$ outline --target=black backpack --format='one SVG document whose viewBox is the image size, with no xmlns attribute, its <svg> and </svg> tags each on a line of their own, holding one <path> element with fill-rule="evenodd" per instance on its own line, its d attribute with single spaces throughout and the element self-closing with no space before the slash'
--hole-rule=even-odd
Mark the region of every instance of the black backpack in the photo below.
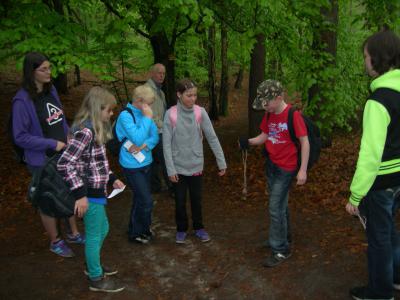
<svg viewBox="0 0 400 300">
<path fill-rule="evenodd" d="M 116 124 L 121 113 L 120 113 L 112 128 L 112 134 L 113 136 L 111 140 L 106 143 L 106 146 L 110 153 L 114 156 L 118 157 L 122 146 L 126 141 L 128 139 L 125 137 L 120 141 L 118 138 L 116 131 Z M 136 125 L 136 120 L 132 110 L 130 108 L 126 107 L 125 109 L 120 112 L 125 111 L 126 111 L 132 116 L 133 120 L 133 121 Z"/>
<path fill-rule="evenodd" d="M 305 124 L 307 129 L 308 134 L 308 138 L 310 146 L 310 151 L 308 163 L 308 171 L 318 160 L 320 155 L 321 147 L 321 141 L 320 130 L 310 118 L 300 113 L 303 118 Z M 296 109 L 291 106 L 288 113 L 288 130 L 291 138 L 298 148 L 298 167 L 300 167 L 301 159 L 301 153 L 299 141 L 295 135 L 295 131 L 293 125 L 293 114 Z"/>
<path fill-rule="evenodd" d="M 24 157 L 24 149 L 19 146 L 15 143 L 15 141 L 13 133 L 13 117 L 12 108 L 11 111 L 10 115 L 8 119 L 8 123 L 6 129 L 7 132 L 6 133 L 10 142 L 12 146 L 14 157 L 17 162 L 21 164 L 26 164 Z"/>
<path fill-rule="evenodd" d="M 74 215 L 75 199 L 69 187 L 57 169 L 57 163 L 62 154 L 58 153 L 46 160 L 45 164 L 36 174 L 35 172 L 29 186 L 28 195 L 28 200 L 32 203 L 34 207 L 38 207 L 46 215 L 57 218 L 68 217 Z M 89 158 L 89 163 L 91 159 L 91 154 L 94 141 L 94 131 L 91 129 L 93 137 L 90 143 L 89 150 L 90 155 Z M 85 172 L 87 174 L 89 170 L 89 164 L 87 164 Z M 84 182 L 88 179 L 84 178 Z"/>
</svg>

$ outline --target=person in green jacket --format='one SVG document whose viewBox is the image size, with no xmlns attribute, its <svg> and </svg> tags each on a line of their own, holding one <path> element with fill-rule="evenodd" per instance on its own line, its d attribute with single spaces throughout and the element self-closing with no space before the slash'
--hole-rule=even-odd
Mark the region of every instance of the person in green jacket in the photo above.
<svg viewBox="0 0 400 300">
<path fill-rule="evenodd" d="M 363 47 L 365 66 L 368 75 L 373 78 L 370 87 L 371 93 L 365 105 L 363 116 L 363 131 L 356 170 L 350 187 L 351 195 L 346 206 L 347 212 L 352 215 L 357 215 L 366 219 L 366 232 L 368 243 L 367 255 L 369 276 L 367 285 L 350 289 L 350 295 L 355 299 L 394 299 L 393 292 L 394 288 L 400 290 L 400 237 L 395 227 L 395 215 L 400 193 L 400 40 L 398 36 L 387 29 L 374 34 L 365 40 Z"/>
</svg>

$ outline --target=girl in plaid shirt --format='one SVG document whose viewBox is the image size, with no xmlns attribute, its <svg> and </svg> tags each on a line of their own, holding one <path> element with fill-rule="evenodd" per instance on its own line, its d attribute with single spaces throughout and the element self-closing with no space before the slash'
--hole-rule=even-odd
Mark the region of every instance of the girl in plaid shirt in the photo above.
<svg viewBox="0 0 400 300">
<path fill-rule="evenodd" d="M 76 116 L 71 130 L 72 135 L 63 154 L 58 161 L 57 168 L 66 181 L 75 197 L 75 214 L 84 218 L 86 236 L 85 253 L 87 268 L 86 272 L 89 277 L 89 289 L 93 291 L 112 292 L 123 291 L 123 287 L 104 275 L 115 275 L 117 271 L 103 266 L 100 262 L 100 253 L 103 242 L 109 230 L 109 225 L 105 209 L 107 202 L 107 185 L 111 184 L 114 188 L 121 188 L 125 185 L 111 173 L 106 154 L 105 143 L 112 138 L 110 121 L 116 102 L 115 97 L 106 90 L 100 87 L 93 87 L 86 96 Z"/>
</svg>

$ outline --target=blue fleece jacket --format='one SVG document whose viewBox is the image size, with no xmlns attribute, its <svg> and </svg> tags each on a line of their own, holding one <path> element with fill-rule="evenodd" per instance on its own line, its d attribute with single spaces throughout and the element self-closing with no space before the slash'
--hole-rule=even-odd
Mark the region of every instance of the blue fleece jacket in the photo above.
<svg viewBox="0 0 400 300">
<path fill-rule="evenodd" d="M 139 163 L 125 147 L 122 147 L 119 155 L 119 162 L 123 168 L 140 168 L 148 165 L 152 163 L 152 155 L 151 150 L 156 146 L 159 141 L 159 137 L 156 125 L 152 119 L 144 116 L 140 110 L 128 102 L 127 107 L 131 109 L 135 117 L 136 123 L 134 122 L 130 113 L 126 111 L 122 111 L 117 119 L 116 128 L 116 132 L 119 140 L 126 138 L 134 144 L 139 147 L 146 143 L 147 147 L 141 151 L 146 156 L 143 162 Z"/>
</svg>

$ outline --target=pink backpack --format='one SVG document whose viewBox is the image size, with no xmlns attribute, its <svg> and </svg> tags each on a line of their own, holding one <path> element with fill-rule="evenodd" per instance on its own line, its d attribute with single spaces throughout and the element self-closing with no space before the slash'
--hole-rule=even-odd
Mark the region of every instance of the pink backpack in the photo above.
<svg viewBox="0 0 400 300">
<path fill-rule="evenodd" d="M 201 111 L 201 107 L 197 105 L 194 105 L 193 109 L 194 109 L 195 118 L 201 137 L 202 135 L 201 127 L 200 125 L 202 121 Z M 170 108 L 169 116 L 171 125 L 173 129 L 175 129 L 177 121 L 177 106 L 175 105 Z"/>
</svg>

